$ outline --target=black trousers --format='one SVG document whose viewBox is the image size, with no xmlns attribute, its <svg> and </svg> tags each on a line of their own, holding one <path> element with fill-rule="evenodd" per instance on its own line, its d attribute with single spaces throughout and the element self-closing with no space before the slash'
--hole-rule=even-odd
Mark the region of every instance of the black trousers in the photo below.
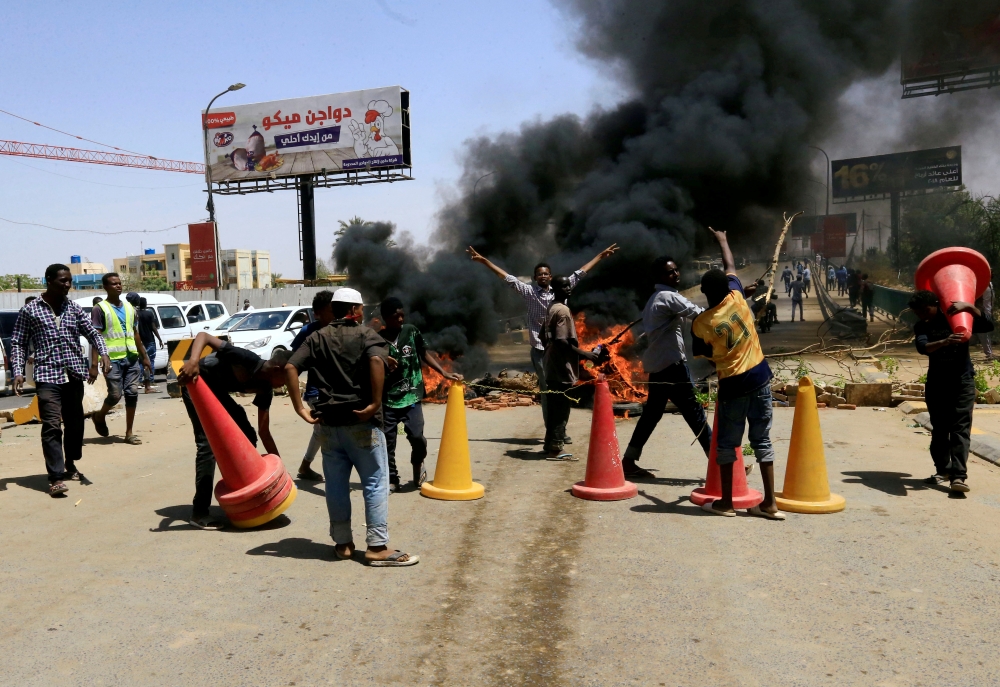
<svg viewBox="0 0 1000 687">
<path fill-rule="evenodd" d="M 967 373 L 961 376 L 941 379 L 929 376 L 925 391 L 925 396 L 932 427 L 930 450 L 937 474 L 964 480 L 967 476 L 967 462 L 969 453 L 973 411 L 976 397 L 976 391 L 973 374 Z"/>
<path fill-rule="evenodd" d="M 649 374 L 648 400 L 638 421 L 625 453 L 625 458 L 639 460 L 642 450 L 664 413 L 668 401 L 672 401 L 679 410 L 692 431 L 697 435 L 699 443 L 708 456 L 710 448 L 712 435 L 703 406 L 697 402 L 694 389 L 686 363 L 680 362 L 669 366 L 663 370 Z"/>
<path fill-rule="evenodd" d="M 216 460 L 193 403 L 186 388 L 182 388 L 182 398 L 193 427 L 196 447 L 195 475 L 196 479 L 196 491 L 193 503 L 193 517 L 208 515 L 213 495 Z M 243 407 L 228 394 L 216 395 L 216 397 L 253 445 L 257 446 L 257 435 Z"/>
<path fill-rule="evenodd" d="M 410 463 L 414 466 L 419 466 L 427 456 L 427 441 L 424 435 L 424 417 L 422 411 L 422 404 L 420 402 L 405 408 L 391 408 L 383 404 L 384 423 L 386 444 L 388 459 L 390 482 L 399 485 L 400 479 L 395 459 L 395 453 L 398 436 L 398 425 L 402 423 L 408 441 L 411 447 Z"/>
<path fill-rule="evenodd" d="M 82 447 L 84 432 L 84 420 L 82 403 L 84 392 L 83 381 L 72 379 L 65 384 L 37 383 L 36 388 L 41 424 L 41 442 L 49 481 L 54 482 L 66 479 L 76 471 L 75 461 L 82 459 Z"/>
<path fill-rule="evenodd" d="M 566 428 L 573 402 L 565 393 L 548 393 L 548 409 L 545 419 L 545 437 L 543 450 L 548 453 L 556 453 L 561 452 L 565 444 Z M 572 384 L 548 381 L 548 390 L 552 391 L 567 392 L 573 388 Z"/>
</svg>

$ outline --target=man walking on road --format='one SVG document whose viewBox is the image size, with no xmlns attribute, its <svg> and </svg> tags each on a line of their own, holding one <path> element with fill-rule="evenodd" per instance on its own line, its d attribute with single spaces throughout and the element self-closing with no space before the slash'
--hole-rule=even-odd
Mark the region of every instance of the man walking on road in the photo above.
<svg viewBox="0 0 1000 687">
<path fill-rule="evenodd" d="M 106 437 L 110 434 L 105 417 L 124 395 L 126 410 L 126 428 L 125 443 L 139 445 L 143 441 L 133 434 L 133 426 L 138 396 L 138 386 L 144 366 L 151 373 L 152 365 L 137 329 L 135 310 L 131 303 L 121 300 L 122 286 L 120 276 L 114 272 L 103 275 L 102 283 L 107 293 L 106 299 L 93 308 L 92 317 L 93 325 L 103 336 L 111 363 L 111 370 L 105 373 L 108 392 L 103 407 L 91 416 L 99 436 Z"/>
<path fill-rule="evenodd" d="M 807 298 L 811 287 L 812 272 L 807 262 L 802 274 L 803 288 L 803 292 Z"/>
<path fill-rule="evenodd" d="M 648 344 L 642 360 L 644 371 L 649 375 L 648 400 L 636 426 L 622 460 L 624 471 L 628 478 L 652 478 L 654 474 L 636 465 L 643 449 L 663 415 L 668 401 L 672 401 L 678 408 L 707 455 L 710 448 L 712 432 L 701 404 L 697 402 L 685 354 L 684 334 L 685 320 L 694 320 L 704 309 L 692 303 L 678 292 L 681 276 L 679 267 L 672 258 L 665 256 L 656 259 L 652 265 L 656 281 L 654 294 L 648 300 L 643 311 L 643 327 Z M 790 278 L 791 270 L 786 267 L 785 272 Z"/>
<path fill-rule="evenodd" d="M 111 365 L 104 341 L 82 309 L 66 297 L 72 286 L 72 275 L 69 268 L 62 264 L 52 264 L 45 271 L 46 290 L 40 297 L 20 309 L 12 335 L 13 389 L 20 396 L 25 380 L 25 362 L 29 347 L 34 352 L 34 378 L 41 422 L 41 441 L 50 486 L 49 494 L 55 498 L 68 490 L 63 480 L 84 481 L 75 463 L 81 459 L 84 430 L 83 403 L 83 379 L 92 385 L 99 373 L 96 364 L 89 369 L 79 344 L 80 336 L 85 336 L 100 359 L 104 374 L 108 373 Z"/>
<path fill-rule="evenodd" d="M 786 291 L 786 297 L 790 292 L 790 286 L 792 279 L 792 272 L 789 266 L 787 264 L 781 274 L 781 279 L 784 283 Z"/>
<path fill-rule="evenodd" d="M 797 306 L 798 308 L 800 317 L 800 321 L 804 321 L 803 308 L 803 297 L 804 283 L 802 277 L 798 276 L 792 283 L 790 288 L 791 294 L 791 321 L 794 322 L 794 317 Z"/>
<path fill-rule="evenodd" d="M 152 386 L 156 353 L 158 343 L 160 348 L 165 347 L 158 331 L 159 325 L 155 312 L 147 306 L 147 299 L 140 297 L 139 302 L 139 308 L 136 315 L 139 334 L 147 355 L 150 361 L 150 367 L 144 376 L 145 380 L 145 393 L 150 393 L 156 390 Z"/>
<path fill-rule="evenodd" d="M 531 346 L 531 360 L 537 376 L 540 389 L 543 421 L 548 412 L 548 395 L 543 366 L 544 348 L 540 340 L 540 334 L 549 306 L 553 301 L 554 296 L 551 286 L 552 277 L 550 265 L 543 262 L 537 264 L 533 270 L 534 285 L 525 284 L 487 259 L 470 246 L 467 251 L 473 261 L 481 263 L 507 282 L 525 301 L 527 308 L 527 324 L 529 332 L 529 342 Z M 619 249 L 617 244 L 613 244 L 568 277 L 570 281 L 570 288 L 574 288 L 581 279 L 603 259 L 610 256 Z M 565 437 L 565 443 L 572 443 L 571 438 Z"/>
<path fill-rule="evenodd" d="M 321 423 L 320 428 L 330 532 L 335 544 L 335 555 L 342 560 L 353 558 L 355 549 L 351 520 L 350 475 L 353 467 L 357 469 L 362 485 L 368 548 L 364 557 L 368 565 L 379 567 L 410 566 L 420 561 L 418 556 L 388 549 L 388 516 L 389 476 L 382 413 L 382 397 L 388 354 L 388 342 L 371 329 L 359 323 L 364 317 L 361 294 L 354 289 L 341 288 L 332 295 L 333 322 L 309 336 L 293 355 L 286 366 L 287 384 L 296 413 L 310 425 Z M 304 407 L 299 393 L 298 378 L 301 371 L 307 371 L 318 387 L 318 398 L 313 410 Z"/>
</svg>

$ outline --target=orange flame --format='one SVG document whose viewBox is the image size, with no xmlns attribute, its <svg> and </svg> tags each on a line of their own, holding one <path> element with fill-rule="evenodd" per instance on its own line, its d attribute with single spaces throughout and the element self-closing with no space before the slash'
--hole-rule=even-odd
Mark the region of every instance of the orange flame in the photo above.
<svg viewBox="0 0 1000 687">
<path fill-rule="evenodd" d="M 426 395 L 423 402 L 436 403 L 447 403 L 448 394 L 452 381 L 446 379 L 434 370 L 425 365 L 423 365 L 422 370 Z M 448 353 L 438 353 L 438 357 L 444 369 L 448 371 L 452 371 L 452 359 Z"/>
<path fill-rule="evenodd" d="M 609 346 L 611 359 L 597 368 L 591 363 L 585 363 L 581 370 L 581 378 L 586 379 L 595 379 L 598 373 L 602 373 L 606 376 L 612 396 L 618 400 L 640 402 L 645 400 L 646 394 L 644 383 L 649 378 L 642 370 L 641 361 L 629 357 L 625 355 L 635 342 L 631 329 L 617 341 Z M 574 318 L 580 349 L 592 349 L 598 344 L 611 340 L 625 329 L 627 325 L 616 325 L 605 330 L 587 324 L 585 315 L 582 311 Z"/>
</svg>

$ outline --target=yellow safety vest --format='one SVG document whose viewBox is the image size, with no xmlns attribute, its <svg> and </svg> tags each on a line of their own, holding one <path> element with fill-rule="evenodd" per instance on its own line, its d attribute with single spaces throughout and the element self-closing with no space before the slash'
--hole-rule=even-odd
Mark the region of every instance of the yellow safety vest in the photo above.
<svg viewBox="0 0 1000 687">
<path fill-rule="evenodd" d="M 109 358 L 113 360 L 138 357 L 138 352 L 135 343 L 135 311 L 132 305 L 126 301 L 123 301 L 126 319 L 124 331 L 113 307 L 106 299 L 98 304 L 104 314 L 105 326 L 102 333 L 108 350 Z"/>
</svg>

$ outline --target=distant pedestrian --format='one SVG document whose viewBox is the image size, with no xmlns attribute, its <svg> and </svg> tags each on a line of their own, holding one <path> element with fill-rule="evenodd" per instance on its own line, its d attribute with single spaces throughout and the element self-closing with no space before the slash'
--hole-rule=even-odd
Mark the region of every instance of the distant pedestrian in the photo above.
<svg viewBox="0 0 1000 687">
<path fill-rule="evenodd" d="M 748 509 L 749 514 L 773 520 L 785 520 L 784 514 L 779 511 L 774 496 L 774 452 L 770 437 L 773 401 L 770 386 L 773 375 L 761 349 L 752 314 L 746 302 L 742 285 L 735 273 L 735 266 L 725 232 L 710 229 L 721 249 L 725 271 L 710 270 L 702 278 L 701 289 L 708 301 L 709 308 L 696 318 L 692 325 L 692 341 L 697 354 L 709 357 L 715 365 L 719 379 L 717 414 L 716 461 L 720 469 L 721 498 L 704 503 L 702 509 L 714 515 L 734 517 L 733 492 L 733 465 L 749 424 L 748 440 L 759 465 L 764 485 L 764 499 L 759 505 Z"/>
<path fill-rule="evenodd" d="M 668 402 L 673 402 L 708 455 L 711 441 L 711 429 L 707 422 L 703 406 L 697 401 L 686 358 L 684 335 L 689 323 L 704 310 L 679 293 L 681 274 L 679 266 L 671 257 L 663 256 L 653 262 L 655 283 L 654 292 L 647 301 L 642 314 L 643 328 L 648 345 L 642 357 L 643 370 L 649 375 L 648 395 L 646 404 L 623 456 L 622 463 L 625 474 L 630 479 L 656 477 L 653 473 L 637 465 L 643 450 L 664 413 Z"/>
<path fill-rule="evenodd" d="M 925 398 L 932 425 L 930 451 L 935 467 L 935 473 L 925 481 L 929 484 L 941 484 L 949 481 L 951 491 L 963 493 L 970 490 L 967 484 L 967 465 L 974 407 L 976 399 L 975 372 L 969 352 L 969 344 L 961 334 L 953 333 L 946 314 L 941 312 L 938 297 L 930 291 L 917 291 L 910 299 L 908 305 L 919 320 L 914 327 L 915 345 L 919 353 L 928 357 L 928 365 Z M 972 304 L 956 300 L 947 311 L 949 315 L 967 312 L 973 315 L 972 333 L 986 333 L 994 330 L 994 325 Z"/>
<path fill-rule="evenodd" d="M 790 291 L 791 295 L 791 316 L 790 321 L 795 322 L 794 317 L 797 306 L 798 308 L 800 317 L 800 321 L 804 321 L 803 306 L 803 291 L 805 287 L 803 279 L 800 275 L 792 282 Z"/>
<path fill-rule="evenodd" d="M 255 308 L 251 304 L 249 299 L 245 299 L 243 305 L 243 311 L 245 312 L 249 312 L 254 310 Z"/>
<path fill-rule="evenodd" d="M 870 317 L 870 321 L 874 323 L 874 311 L 873 307 L 874 295 L 874 286 L 869 281 L 868 273 L 863 273 L 860 277 L 859 292 L 862 308 L 862 318 Z"/>
<path fill-rule="evenodd" d="M 532 363 L 537 376 L 541 395 L 541 404 L 543 419 L 547 416 L 549 395 L 545 393 L 547 389 L 543 368 L 544 348 L 539 337 L 548 307 L 553 301 L 554 293 L 551 286 L 552 276 L 550 265 L 542 261 L 534 267 L 533 274 L 534 284 L 525 284 L 487 259 L 470 246 L 467 251 L 473 261 L 483 264 L 511 286 L 524 299 L 527 309 L 527 324 Z M 574 288 L 581 279 L 603 259 L 612 255 L 618 250 L 617 244 L 612 244 L 568 277 Z M 566 436 L 566 443 L 572 443 L 571 439 Z"/>
<path fill-rule="evenodd" d="M 149 369 L 144 373 L 145 390 L 147 394 L 156 391 L 152 386 L 154 374 L 157 344 L 161 350 L 165 346 L 159 333 L 159 324 L 155 312 L 147 306 L 147 298 L 139 297 L 139 308 L 136 314 L 139 335 L 151 364 Z"/>
<path fill-rule="evenodd" d="M 803 272 L 803 292 L 807 298 L 811 287 L 812 272 L 807 264 Z"/>
<path fill-rule="evenodd" d="M 413 488 L 418 489 L 426 478 L 424 460 L 427 454 L 427 441 L 424 435 L 424 422 L 422 403 L 425 390 L 421 364 L 425 364 L 446 379 L 454 382 L 464 380 L 462 375 L 445 370 L 435 352 L 428 349 L 418 328 L 411 324 L 406 324 L 403 304 L 399 298 L 389 297 L 380 304 L 380 312 L 385 327 L 378 333 L 388 342 L 388 372 L 385 379 L 383 400 L 384 408 L 384 425 L 391 492 L 398 491 L 401 482 L 395 459 L 399 425 L 403 425 L 407 440 L 411 448 L 410 461 L 413 477 Z"/>
<path fill-rule="evenodd" d="M 860 274 L 857 270 L 849 269 L 846 282 L 850 307 L 854 307 L 859 303 L 860 297 Z"/>
<path fill-rule="evenodd" d="M 65 480 L 84 481 L 75 463 L 81 459 L 84 431 L 83 400 L 84 392 L 83 381 L 93 384 L 99 371 L 96 364 L 89 368 L 79 343 L 81 336 L 86 338 L 100 360 L 103 371 L 107 375 L 111 365 L 104 340 L 81 308 L 67 297 L 72 285 L 72 274 L 65 264 L 51 264 L 45 271 L 46 289 L 41 296 L 20 309 L 12 334 L 11 356 L 14 392 L 20 395 L 25 381 L 25 363 L 29 348 L 34 350 L 33 374 L 41 424 L 41 441 L 48 479 L 50 496 L 56 497 L 67 491 Z"/>
<path fill-rule="evenodd" d="M 835 268 L 830 264 L 826 269 L 827 278 L 825 287 L 828 292 L 832 291 L 834 289 L 836 277 L 836 272 Z"/>
<path fill-rule="evenodd" d="M 848 273 L 845 266 L 841 265 L 836 271 L 836 275 L 838 292 L 838 296 L 844 296 L 847 291 L 847 279 Z"/>
<path fill-rule="evenodd" d="M 792 279 L 792 272 L 789 266 L 787 264 L 781 274 L 781 279 L 784 283 L 786 293 L 786 297 L 790 292 L 790 286 Z"/>
<path fill-rule="evenodd" d="M 355 551 L 351 518 L 352 507 L 349 480 L 352 468 L 358 470 L 364 499 L 367 549 L 364 560 L 371 566 L 410 566 L 420 561 L 418 556 L 388 549 L 388 518 L 389 475 L 383 423 L 383 387 L 388 356 L 388 343 L 373 330 L 359 323 L 364 317 L 361 294 L 354 289 L 340 288 L 333 294 L 331 324 L 316 331 L 296 350 L 286 366 L 287 384 L 295 411 L 307 423 L 320 425 L 328 513 L 336 557 L 343 560 L 353 558 Z M 314 376 L 319 394 L 313 411 L 303 406 L 297 380 L 303 370 Z"/>
<path fill-rule="evenodd" d="M 548 389 L 556 393 L 551 394 L 546 422 L 546 429 L 543 449 L 548 460 L 578 460 L 564 450 L 566 427 L 570 414 L 572 400 L 565 393 L 570 391 L 579 379 L 579 359 L 598 362 L 600 354 L 580 349 L 573 318 L 567 302 L 574 285 L 568 277 L 555 277 L 552 281 L 553 299 L 547 310 L 542 331 L 542 339 L 545 349 L 543 368 Z"/>
<path fill-rule="evenodd" d="M 122 285 L 120 277 L 116 272 L 104 274 L 102 282 L 108 296 L 91 311 L 93 325 L 104 337 L 111 363 L 111 370 L 105 374 L 107 385 L 107 395 L 101 409 L 93 413 L 92 417 L 97 433 L 104 438 L 110 434 L 105 417 L 124 396 L 126 412 L 126 425 L 125 444 L 138 445 L 142 443 L 141 439 L 132 432 L 137 404 L 139 383 L 143 366 L 151 372 L 152 364 L 142 343 L 136 324 L 136 312 L 132 304 L 121 299 Z"/>
</svg>

